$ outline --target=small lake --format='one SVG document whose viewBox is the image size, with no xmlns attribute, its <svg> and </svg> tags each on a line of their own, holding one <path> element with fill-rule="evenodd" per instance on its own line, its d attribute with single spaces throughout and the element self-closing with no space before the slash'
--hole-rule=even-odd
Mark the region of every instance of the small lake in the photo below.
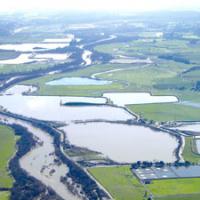
<svg viewBox="0 0 200 200">
<path fill-rule="evenodd" d="M 158 103 L 169 103 L 178 102 L 178 101 L 177 97 L 173 96 L 153 96 L 149 93 L 104 93 L 103 96 L 111 100 L 114 104 L 118 106 L 122 106 L 134 104 L 141 104 Z"/>
<path fill-rule="evenodd" d="M 101 80 L 89 78 L 73 77 L 64 77 L 66 78 L 62 78 L 57 80 L 55 80 L 45 83 L 48 85 L 69 85 L 73 86 L 78 85 L 103 85 L 110 84 L 113 82 L 111 81 Z"/>
<path fill-rule="evenodd" d="M 65 127 L 64 129 L 70 142 L 75 145 L 88 148 L 89 149 L 100 152 L 112 159 L 119 162 L 134 162 L 139 160 L 146 161 L 162 160 L 166 162 L 172 162 L 176 160 L 175 158 L 174 151 L 178 145 L 178 144 L 175 138 L 164 132 L 158 132 L 146 127 L 141 126 L 109 123 L 97 122 L 99 123 L 73 124 L 73 123 Z"/>
</svg>

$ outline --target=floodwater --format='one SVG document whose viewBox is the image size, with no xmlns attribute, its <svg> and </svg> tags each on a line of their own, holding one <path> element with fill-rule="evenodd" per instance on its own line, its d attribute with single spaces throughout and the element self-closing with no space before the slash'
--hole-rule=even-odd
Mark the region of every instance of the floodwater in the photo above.
<svg viewBox="0 0 200 200">
<path fill-rule="evenodd" d="M 29 63 L 37 61 L 36 60 L 32 58 L 32 54 L 28 53 L 30 54 L 27 53 L 25 54 L 20 54 L 17 58 L 4 60 L 0 60 L 0 64 L 22 64 Z M 43 61 L 45 60 L 40 60 Z"/>
<path fill-rule="evenodd" d="M 33 52 L 44 50 L 54 49 L 59 48 L 63 48 L 69 46 L 69 43 L 24 43 L 20 44 L 4 44 L 0 45 L 0 49 L 5 50 L 13 50 L 23 52 L 31 52 L 35 51 Z"/>
<path fill-rule="evenodd" d="M 4 95 L 22 95 L 24 93 L 31 93 L 37 91 L 37 88 L 33 86 L 21 85 L 16 85 L 8 89 L 4 92 L 1 93 Z"/>
<path fill-rule="evenodd" d="M 151 64 L 152 62 L 150 58 L 144 59 L 137 59 L 129 57 L 123 57 L 119 58 L 116 58 L 110 61 L 111 63 L 126 64 L 139 64 L 137 63 L 144 64 Z"/>
<path fill-rule="evenodd" d="M 47 54 L 38 54 L 34 55 L 34 59 L 38 60 L 38 62 L 41 58 L 43 61 L 43 59 L 47 60 L 51 59 L 50 60 L 62 61 L 65 60 L 69 58 L 70 54 L 62 53 L 63 54 L 53 53 L 49 53 Z"/>
<path fill-rule="evenodd" d="M 83 64 L 86 66 L 93 64 L 92 63 L 91 57 L 92 53 L 92 52 L 88 50 L 84 50 L 83 55 L 82 53 L 82 58 L 84 62 Z"/>
<path fill-rule="evenodd" d="M 78 198 L 74 196 L 60 180 L 61 177 L 65 176 L 68 171 L 68 167 L 64 164 L 61 162 L 59 165 L 55 163 L 54 159 L 58 159 L 55 155 L 55 151 L 53 143 L 53 139 L 45 132 L 33 126 L 29 123 L 14 119 L 9 117 L 5 117 L 1 115 L 0 117 L 1 121 L 5 122 L 5 121 L 9 124 L 13 124 L 13 123 L 21 125 L 24 127 L 36 137 L 39 143 L 39 144 L 23 157 L 20 160 L 20 166 L 27 172 L 32 176 L 39 180 L 44 184 L 54 189 L 54 191 L 64 199 L 69 200 L 77 200 Z"/>
<path fill-rule="evenodd" d="M 200 139 L 196 139 L 198 140 L 195 140 L 197 149 L 197 151 L 200 155 Z"/>
<path fill-rule="evenodd" d="M 0 60 L 0 64 L 22 64 L 34 62 L 45 62 L 50 60 L 57 61 L 63 61 L 69 58 L 70 54 L 35 54 L 27 53 L 24 53 L 20 54 L 17 58 L 4 60 Z"/>
<path fill-rule="evenodd" d="M 175 127 L 171 128 L 173 129 L 176 129 L 182 131 L 190 131 L 195 132 L 200 134 L 200 123 L 192 123 L 194 124 L 190 124 L 186 125 L 186 124 L 181 126 Z"/>
<path fill-rule="evenodd" d="M 111 81 L 101 80 L 89 78 L 75 77 L 65 77 L 67 78 L 63 78 L 56 80 L 51 81 L 46 83 L 48 85 L 103 85 L 110 84 L 113 82 Z"/>
<path fill-rule="evenodd" d="M 70 106 L 64 106 L 61 104 L 72 102 L 84 103 L 88 103 L 103 104 L 107 102 L 105 98 L 80 97 L 70 97 L 48 96 L 25 96 L 19 95 L 18 89 L 13 96 L 9 95 L 0 96 L 0 106 L 2 106 L 11 112 L 29 117 L 35 118 L 37 119 L 54 121 L 69 122 L 76 120 L 124 120 L 132 119 L 135 117 L 123 109 L 110 106 L 86 106 L 82 107 Z M 22 87 L 20 92 L 28 91 L 27 88 L 25 86 L 24 91 Z M 15 91 L 12 87 L 9 90 Z"/>
<path fill-rule="evenodd" d="M 173 96 L 153 96 L 149 93 L 104 93 L 103 96 L 111 100 L 115 105 L 122 106 L 134 104 L 140 104 L 157 103 L 167 103 L 178 102 L 178 101 L 177 97 Z"/>
<path fill-rule="evenodd" d="M 44 41 L 42 42 L 47 43 L 69 43 L 76 38 L 75 37 L 73 34 L 69 34 L 64 38 L 54 38 L 44 39 Z"/>
<path fill-rule="evenodd" d="M 96 122 L 98 123 L 72 124 L 72 123 L 64 129 L 70 142 L 75 145 L 85 147 L 102 153 L 115 161 L 122 162 L 127 162 L 129 163 L 141 160 L 142 161 L 148 161 L 161 160 L 167 162 L 172 162 L 176 160 L 174 152 L 178 145 L 176 138 L 171 136 L 167 133 L 159 131 L 155 131 L 149 128 L 141 126 L 112 123 Z"/>
<path fill-rule="evenodd" d="M 191 124 L 185 124 L 181 126 L 174 127 L 170 128 L 172 129 L 189 132 L 192 131 L 190 132 L 194 132 L 196 133 L 194 137 L 196 140 L 195 140 L 198 153 L 200 154 L 200 123 L 193 123 Z"/>
</svg>

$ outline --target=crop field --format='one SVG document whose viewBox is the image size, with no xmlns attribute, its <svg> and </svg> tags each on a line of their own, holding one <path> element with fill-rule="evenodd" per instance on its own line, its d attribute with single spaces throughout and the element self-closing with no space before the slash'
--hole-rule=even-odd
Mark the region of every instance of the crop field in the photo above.
<svg viewBox="0 0 200 200">
<path fill-rule="evenodd" d="M 0 150 L 1 154 L 0 161 L 0 187 L 12 188 L 13 180 L 8 171 L 8 162 L 13 155 L 15 151 L 15 148 L 16 138 L 13 132 L 10 128 L 4 126 L 0 126 Z"/>
</svg>

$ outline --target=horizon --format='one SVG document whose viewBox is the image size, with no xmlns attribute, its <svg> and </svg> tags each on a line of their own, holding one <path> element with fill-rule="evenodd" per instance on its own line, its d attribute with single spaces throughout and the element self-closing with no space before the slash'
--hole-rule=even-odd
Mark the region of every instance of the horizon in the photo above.
<svg viewBox="0 0 200 200">
<path fill-rule="evenodd" d="M 189 0 L 191 1 L 183 0 L 171 0 L 167 1 L 163 0 L 140 0 L 139 2 L 135 0 L 130 1 L 128 0 L 123 0 L 118 1 L 110 0 L 103 0 L 99 1 L 95 0 L 75 0 L 71 1 L 67 0 L 50 0 L 52 1 L 46 0 L 29 0 L 31 1 L 21 0 L 19 4 L 19 0 L 8 0 L 1 3 L 0 11 L 1 13 L 10 12 L 24 12 L 35 11 L 39 12 L 50 11 L 48 12 L 55 11 L 81 11 L 85 12 L 92 11 L 98 11 L 103 12 L 101 11 L 112 12 L 138 12 L 161 11 L 184 11 L 191 10 L 200 11 L 200 1 L 196 0 Z"/>
</svg>

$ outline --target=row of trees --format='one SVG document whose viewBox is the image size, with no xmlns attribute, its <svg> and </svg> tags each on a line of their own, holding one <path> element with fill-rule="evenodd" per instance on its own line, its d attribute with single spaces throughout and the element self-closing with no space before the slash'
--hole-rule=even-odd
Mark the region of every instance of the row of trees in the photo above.
<svg viewBox="0 0 200 200">
<path fill-rule="evenodd" d="M 136 162 L 131 165 L 131 169 L 137 169 L 142 168 L 142 169 L 154 167 L 158 168 L 162 168 L 166 166 L 182 167 L 188 167 L 192 165 L 193 164 L 187 161 L 183 162 L 179 162 L 177 161 L 173 163 L 166 163 L 162 161 L 154 162 L 142 161 L 144 162 L 138 161 Z"/>
<path fill-rule="evenodd" d="M 176 54 L 166 54 L 164 55 L 160 55 L 159 58 L 161 59 L 172 60 L 176 62 L 180 62 L 186 64 L 190 64 L 190 61 L 186 58 L 180 55 Z"/>
</svg>

